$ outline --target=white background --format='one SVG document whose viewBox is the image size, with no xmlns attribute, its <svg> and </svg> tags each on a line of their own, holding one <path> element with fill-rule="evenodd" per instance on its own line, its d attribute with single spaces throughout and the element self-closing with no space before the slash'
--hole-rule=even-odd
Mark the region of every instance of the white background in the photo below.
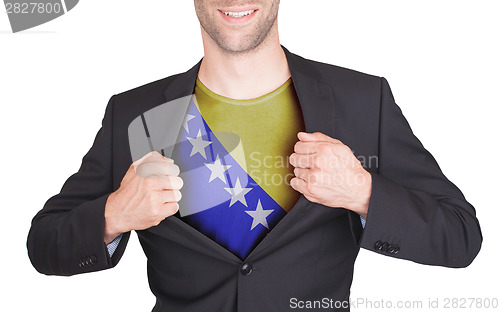
<svg viewBox="0 0 500 312">
<path fill-rule="evenodd" d="M 3 288 L 0 303 L 0 311 L 150 311 L 155 301 L 149 290 L 146 275 L 146 259 L 134 233 L 120 263 L 115 269 L 70 277 L 51 277 L 38 274 L 29 262 L 25 245 L 31 219 L 49 197 L 57 193 L 68 176 L 78 170 L 83 156 L 89 149 L 99 128 L 107 101 L 112 95 L 173 74 L 186 71 L 202 57 L 201 36 L 192 1 L 126 0 L 83 1 L 63 17 L 22 33 L 12 34 L 4 9 L 0 14 L 0 75 L 2 194 L 0 277 Z M 446 298 L 500 298 L 498 259 L 499 213 L 499 96 L 500 50 L 498 40 L 500 25 L 498 1 L 403 1 L 399 0 L 369 1 L 284 0 L 281 4 L 279 19 L 281 43 L 291 51 L 305 57 L 388 78 L 397 101 L 417 136 L 436 158 L 447 177 L 460 187 L 468 200 L 476 207 L 484 238 L 482 250 L 472 265 L 465 269 L 453 269 L 420 265 L 361 250 L 355 268 L 351 297 L 375 301 L 422 300 L 426 306 L 428 298 L 439 298 L 442 304 Z M 362 306 L 352 311 L 385 311 Z M 461 311 L 489 311 L 493 309 L 470 308 Z M 448 311 L 461 309 L 435 309 L 431 311 Z"/>
</svg>

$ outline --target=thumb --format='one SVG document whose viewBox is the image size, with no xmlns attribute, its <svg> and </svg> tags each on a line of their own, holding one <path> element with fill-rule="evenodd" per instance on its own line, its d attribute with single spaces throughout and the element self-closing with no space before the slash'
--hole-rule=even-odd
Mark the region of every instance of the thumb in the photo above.
<svg viewBox="0 0 500 312">
<path fill-rule="evenodd" d="M 137 167 L 144 163 L 156 162 L 160 162 L 163 161 L 167 163 L 171 163 L 175 162 L 171 159 L 161 155 L 161 154 L 156 151 L 151 151 L 139 159 L 133 162 L 132 167 Z"/>
<path fill-rule="evenodd" d="M 311 142 L 326 142 L 337 143 L 341 143 L 339 140 L 335 139 L 324 134 L 320 132 L 309 133 L 303 132 L 298 132 L 298 137 L 300 141 Z"/>
<path fill-rule="evenodd" d="M 138 159 L 135 161 L 133 163 L 134 166 L 138 166 L 142 163 L 148 161 L 150 161 L 154 159 L 159 159 L 161 158 L 161 154 L 160 154 L 156 151 L 151 151 L 149 152 L 141 157 L 142 158 Z"/>
</svg>

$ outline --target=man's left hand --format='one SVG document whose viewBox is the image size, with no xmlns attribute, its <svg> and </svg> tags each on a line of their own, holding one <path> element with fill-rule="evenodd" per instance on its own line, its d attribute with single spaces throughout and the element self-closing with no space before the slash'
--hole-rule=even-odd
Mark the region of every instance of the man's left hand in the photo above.
<svg viewBox="0 0 500 312">
<path fill-rule="evenodd" d="M 291 179 L 290 184 L 293 188 L 304 195 L 308 200 L 331 207 L 342 207 L 354 211 L 366 219 L 371 192 L 372 183 L 371 174 L 364 169 L 349 147 L 339 141 L 319 132 L 312 133 L 298 132 L 299 141 L 294 145 L 294 153 L 290 155 L 289 163 L 295 167 L 294 171 L 295 177 Z"/>
</svg>

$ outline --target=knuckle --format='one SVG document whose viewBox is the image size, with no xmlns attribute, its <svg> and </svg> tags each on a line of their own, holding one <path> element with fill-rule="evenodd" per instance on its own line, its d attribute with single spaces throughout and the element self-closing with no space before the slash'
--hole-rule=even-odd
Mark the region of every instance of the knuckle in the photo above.
<svg viewBox="0 0 500 312">
<path fill-rule="evenodd" d="M 158 151 L 154 150 L 148 158 L 152 160 L 157 160 L 163 158 L 163 157 Z"/>
<path fill-rule="evenodd" d="M 339 139 L 335 139 L 336 143 L 342 145 L 346 145 Z"/>
<path fill-rule="evenodd" d="M 180 169 L 178 165 L 174 164 L 173 163 L 174 168 L 174 172 L 177 177 L 180 173 Z"/>
<path fill-rule="evenodd" d="M 172 158 L 170 158 L 164 157 L 163 159 L 168 163 L 172 163 L 173 165 L 174 161 Z"/>
<path fill-rule="evenodd" d="M 164 158 L 163 157 L 158 151 L 152 151 L 150 156 L 147 159 L 148 162 L 156 162 Z"/>
<path fill-rule="evenodd" d="M 294 152 L 297 153 L 300 151 L 300 147 L 301 143 L 300 145 L 301 142 L 299 141 L 295 143 L 294 148 Z"/>
<path fill-rule="evenodd" d="M 137 166 L 137 169 L 140 170 L 147 170 L 151 168 L 151 163 L 149 162 L 145 162 L 147 163 L 142 163 Z"/>
<path fill-rule="evenodd" d="M 174 190 L 173 193 L 174 197 L 174 201 L 177 202 L 182 198 L 182 195 L 180 191 L 178 190 Z"/>
<path fill-rule="evenodd" d="M 349 152 L 350 154 L 351 150 L 348 146 L 347 146 L 343 144 L 340 144 L 340 143 L 336 145 L 335 148 L 339 153 L 345 153 Z"/>
<path fill-rule="evenodd" d="M 138 177 L 146 178 L 151 170 L 151 166 L 147 163 L 143 163 L 139 165 L 138 165 L 136 169 L 136 175 L 140 176 Z"/>
<path fill-rule="evenodd" d="M 181 188 L 183 185 L 183 181 L 181 177 L 176 176 L 174 177 L 169 177 L 169 181 L 171 189 L 177 190 Z"/>
<path fill-rule="evenodd" d="M 172 215 L 176 213 L 179 209 L 179 206 L 177 202 L 170 202 L 165 205 L 166 209 L 167 209 L 168 215 Z"/>
<path fill-rule="evenodd" d="M 176 164 L 170 163 L 166 165 L 166 169 L 168 177 L 169 176 L 178 176 L 180 172 L 180 169 Z"/>
</svg>

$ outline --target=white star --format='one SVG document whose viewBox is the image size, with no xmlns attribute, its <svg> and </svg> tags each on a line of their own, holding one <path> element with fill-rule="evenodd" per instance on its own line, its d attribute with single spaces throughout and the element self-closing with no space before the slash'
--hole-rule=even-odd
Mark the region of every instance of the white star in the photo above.
<svg viewBox="0 0 500 312">
<path fill-rule="evenodd" d="M 188 121 L 189 121 L 194 118 L 196 117 L 194 115 L 186 114 L 186 116 L 183 122 L 183 126 L 187 133 L 189 133 Z"/>
<path fill-rule="evenodd" d="M 203 140 L 201 134 L 201 130 L 199 130 L 196 138 L 191 138 L 187 137 L 187 138 L 193 146 L 190 156 L 190 157 L 197 153 L 201 154 L 207 160 L 206 156 L 205 149 L 208 145 L 212 143 L 213 142 Z"/>
<path fill-rule="evenodd" d="M 225 183 L 226 183 L 224 172 L 229 169 L 232 165 L 224 165 L 222 164 L 218 154 L 214 163 L 205 163 L 205 167 L 206 165 L 211 171 L 211 175 L 209 181 L 210 182 L 214 180 L 215 178 L 219 178 L 221 180 Z"/>
<path fill-rule="evenodd" d="M 258 224 L 262 224 L 264 226 L 269 229 L 269 227 L 266 219 L 268 215 L 272 213 L 274 211 L 273 209 L 269 210 L 263 210 L 260 200 L 258 200 L 258 202 L 257 207 L 255 211 L 244 211 L 248 214 L 253 218 L 252 227 L 251 225 L 251 230 L 257 226 Z"/>
<path fill-rule="evenodd" d="M 238 177 L 236 182 L 233 188 L 225 188 L 225 190 L 229 192 L 232 196 L 230 204 L 230 207 L 235 203 L 238 201 L 245 205 L 247 207 L 248 207 L 244 195 L 246 195 L 253 188 L 244 188 L 242 187 Z"/>
</svg>

